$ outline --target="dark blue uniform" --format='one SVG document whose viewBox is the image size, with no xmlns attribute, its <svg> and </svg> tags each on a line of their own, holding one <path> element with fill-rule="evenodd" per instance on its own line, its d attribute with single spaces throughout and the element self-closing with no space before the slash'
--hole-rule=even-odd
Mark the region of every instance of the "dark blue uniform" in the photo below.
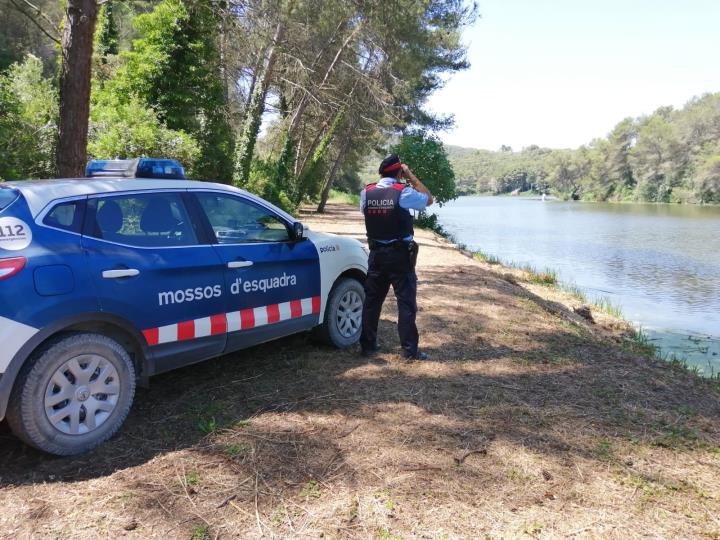
<svg viewBox="0 0 720 540">
<path fill-rule="evenodd" d="M 392 284 L 398 307 L 398 331 L 404 356 L 415 357 L 418 353 L 418 332 L 416 324 L 417 302 L 417 277 L 411 259 L 409 248 L 413 238 L 413 218 L 408 209 L 425 209 L 428 196 L 390 178 L 383 178 L 379 183 L 368 185 L 362 193 L 361 202 L 370 249 L 368 274 L 365 284 L 365 299 L 362 321 L 363 328 L 360 341 L 363 352 L 371 352 L 376 348 L 378 324 L 384 300 Z"/>
</svg>

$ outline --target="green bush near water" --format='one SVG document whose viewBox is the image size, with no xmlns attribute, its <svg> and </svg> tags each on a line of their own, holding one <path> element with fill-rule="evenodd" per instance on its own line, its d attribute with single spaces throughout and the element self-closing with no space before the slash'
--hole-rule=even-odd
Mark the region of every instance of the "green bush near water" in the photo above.
<svg viewBox="0 0 720 540">
<path fill-rule="evenodd" d="M 476 259 L 491 265 L 497 265 L 502 264 L 502 261 L 497 257 L 478 250 L 473 252 L 473 257 Z"/>
<path fill-rule="evenodd" d="M 454 241 L 450 234 L 446 231 L 439 222 L 436 214 L 430 214 L 422 211 L 415 219 L 414 222 L 415 226 L 422 229 L 430 230 L 444 237 Z"/>
<path fill-rule="evenodd" d="M 557 285 L 558 283 L 556 272 L 550 269 L 546 269 L 539 271 L 530 265 L 525 265 L 520 268 L 528 273 L 530 282 L 542 285 Z"/>
<path fill-rule="evenodd" d="M 613 304 L 609 298 L 605 297 L 601 297 L 593 302 L 593 305 L 600 310 L 608 314 L 617 318 L 623 318 L 622 309 L 617 305 Z"/>
</svg>

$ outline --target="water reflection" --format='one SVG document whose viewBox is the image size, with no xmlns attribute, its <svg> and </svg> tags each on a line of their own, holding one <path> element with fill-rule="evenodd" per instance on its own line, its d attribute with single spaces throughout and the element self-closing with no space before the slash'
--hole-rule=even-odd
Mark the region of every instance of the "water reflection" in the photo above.
<svg viewBox="0 0 720 540">
<path fill-rule="evenodd" d="M 652 337 L 668 352 L 682 354 L 708 372 L 708 362 L 720 371 L 720 209 L 716 207 L 632 204 L 603 204 L 531 200 L 505 197 L 463 197 L 436 211 L 444 227 L 472 249 L 479 249 L 509 262 L 556 270 L 561 280 L 576 284 L 592 297 L 604 297 L 621 306 L 625 317 L 652 331 Z"/>
<path fill-rule="evenodd" d="M 674 332 L 667 330 L 654 330 L 650 329 L 645 332 L 649 341 L 661 347 L 664 355 L 669 359 L 673 358 L 685 359 L 691 364 L 697 367 L 704 376 L 717 376 L 720 372 L 720 339 L 712 336 L 683 333 Z"/>
</svg>

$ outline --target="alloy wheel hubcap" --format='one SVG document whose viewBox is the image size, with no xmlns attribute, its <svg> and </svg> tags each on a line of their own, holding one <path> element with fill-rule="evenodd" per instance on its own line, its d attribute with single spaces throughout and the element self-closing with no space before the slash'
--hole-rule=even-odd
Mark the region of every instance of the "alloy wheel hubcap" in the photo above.
<svg viewBox="0 0 720 540">
<path fill-rule="evenodd" d="M 52 425 L 61 432 L 70 435 L 80 435 L 88 433 L 100 427 L 110 416 L 116 407 L 120 393 L 118 372 L 114 365 L 100 355 L 86 354 L 77 356 L 65 362 L 53 375 L 47 385 L 44 401 L 45 414 Z"/>
<path fill-rule="evenodd" d="M 342 297 L 339 302 L 336 317 L 337 328 L 343 337 L 348 338 L 353 336 L 360 331 L 362 318 L 362 308 L 363 304 L 361 296 L 355 291 L 348 291 Z"/>
</svg>

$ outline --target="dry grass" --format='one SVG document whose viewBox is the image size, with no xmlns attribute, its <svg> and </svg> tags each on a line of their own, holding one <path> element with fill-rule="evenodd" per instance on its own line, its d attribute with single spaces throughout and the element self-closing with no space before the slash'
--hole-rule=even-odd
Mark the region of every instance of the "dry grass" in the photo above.
<svg viewBox="0 0 720 540">
<path fill-rule="evenodd" d="M 0 537 L 250 538 L 254 537 L 403 538 L 549 538 L 720 537 L 720 403 L 712 385 L 641 356 L 617 321 L 601 313 L 592 313 L 599 324 L 591 325 L 570 311 L 571 296 L 528 281 L 522 272 L 475 261 L 431 233 L 421 232 L 419 328 L 431 361 L 406 363 L 399 358 L 393 302 L 388 302 L 381 324 L 382 354 L 367 362 L 354 351 L 337 351 L 313 345 L 306 336 L 297 336 L 155 378 L 150 389 L 139 392 L 131 417 L 120 435 L 92 454 L 74 459 L 52 459 L 22 446 L 4 430 L 0 434 Z M 312 228 L 362 236 L 360 216 L 352 209 L 332 204 L 325 216 L 305 216 Z"/>
</svg>

